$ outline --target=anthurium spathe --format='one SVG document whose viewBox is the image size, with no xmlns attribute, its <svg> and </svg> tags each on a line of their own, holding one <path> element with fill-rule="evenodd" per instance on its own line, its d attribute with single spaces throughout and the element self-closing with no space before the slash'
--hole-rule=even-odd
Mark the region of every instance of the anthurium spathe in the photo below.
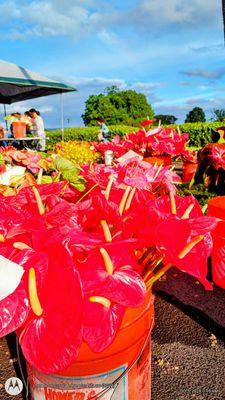
<svg viewBox="0 0 225 400">
<path fill-rule="evenodd" d="M 168 220 L 165 220 L 160 223 L 157 228 L 156 239 L 156 247 L 163 257 L 163 263 L 173 265 L 177 267 L 181 270 L 197 278 L 204 286 L 208 290 L 212 290 L 212 285 L 206 278 L 208 271 L 207 261 L 212 249 L 212 239 L 210 233 L 203 235 L 193 236 L 192 234 L 190 225 L 187 220 L 170 219 L 169 224 L 171 231 L 168 231 Z M 190 249 L 186 252 L 183 251 L 187 245 L 192 243 L 193 242 L 194 246 L 190 245 Z M 174 232 L 172 236 L 170 232 Z M 195 244 L 196 237 L 198 239 Z"/>
<path fill-rule="evenodd" d="M 138 307 L 143 304 L 146 291 L 144 283 L 140 276 L 136 271 L 140 268 L 133 254 L 132 248 L 134 244 L 128 241 L 103 244 L 105 247 L 96 246 L 96 248 L 86 253 L 86 258 L 80 262 L 74 248 L 74 255 L 76 259 L 76 264 L 80 274 L 84 290 L 86 294 L 92 295 L 93 293 L 98 296 L 102 296 L 113 302 L 121 305 L 125 307 Z M 93 264 L 96 267 L 93 269 Z"/>
<path fill-rule="evenodd" d="M 48 271 L 44 286 L 41 290 L 37 290 L 36 296 L 40 305 L 40 311 L 38 315 L 34 309 L 30 312 L 28 320 L 24 326 L 19 336 L 20 345 L 27 360 L 32 366 L 45 373 L 55 373 L 66 368 L 77 356 L 82 339 L 83 305 L 83 298 L 80 279 L 76 269 L 74 267 L 73 261 L 68 252 L 60 244 L 56 243 L 48 246 Z"/>
<path fill-rule="evenodd" d="M 100 193 L 93 195 L 87 200 L 79 204 L 79 208 L 78 206 L 77 209 L 78 222 L 82 230 L 92 232 L 102 232 L 100 221 L 105 219 L 109 225 L 115 229 L 121 225 L 122 221 L 121 215 L 119 214 L 119 210 L 118 206 L 115 202 L 111 201 L 107 201 L 104 194 Z M 123 191 L 122 193 L 117 194 L 119 202 L 123 195 Z"/>
<path fill-rule="evenodd" d="M 224 238 L 222 237 L 215 237 L 214 250 L 213 248 L 212 259 L 212 269 L 213 281 L 219 286 L 224 289 L 225 289 L 225 251 Z"/>
<path fill-rule="evenodd" d="M 43 286 L 47 271 L 48 265 L 47 255 L 41 252 L 36 252 L 31 249 L 21 250 L 16 250 L 12 245 L 8 245 L 0 247 L 0 252 L 1 255 L 19 265 L 24 269 L 24 274 L 18 286 L 12 294 L 0 301 L 0 335 L 1 337 L 8 334 L 21 327 L 27 319 L 30 311 L 30 305 L 27 287 L 27 276 L 29 268 L 35 265 L 37 280 L 37 284 L 39 289 Z"/>
<path fill-rule="evenodd" d="M 57 195 L 62 198 L 70 202 L 73 202 L 78 200 L 81 194 L 77 190 L 73 188 L 65 181 L 57 182 L 37 185 L 37 188 L 43 202 L 48 198 L 46 197 L 53 195 Z M 13 207 L 18 207 L 18 205 L 21 207 L 25 206 L 25 207 L 31 204 L 37 203 L 33 192 L 32 187 L 26 187 L 21 189 L 17 195 L 7 197 L 5 201 Z"/>
<path fill-rule="evenodd" d="M 30 212 L 21 208 L 18 204 L 15 208 L 5 202 L 1 201 L 0 220 L 0 234 L 5 238 L 10 238 L 17 235 L 22 233 L 26 233 L 31 232 L 43 228 L 44 224 L 42 220 L 38 217 L 35 218 Z"/>
<path fill-rule="evenodd" d="M 105 299 L 101 297 L 96 297 L 85 296 L 84 307 L 84 319 L 83 338 L 88 344 L 92 351 L 96 352 L 100 352 L 107 348 L 113 341 L 120 327 L 125 310 L 125 307 L 121 306 L 121 305 L 105 301 Z"/>
</svg>

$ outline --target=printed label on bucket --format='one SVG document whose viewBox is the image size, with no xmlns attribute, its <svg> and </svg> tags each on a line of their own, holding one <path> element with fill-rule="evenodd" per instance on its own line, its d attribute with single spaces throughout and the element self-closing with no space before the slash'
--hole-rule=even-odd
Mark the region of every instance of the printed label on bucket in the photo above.
<svg viewBox="0 0 225 400">
<path fill-rule="evenodd" d="M 128 394 L 127 375 L 123 377 L 118 385 L 114 385 L 113 382 L 127 369 L 127 365 L 123 365 L 118 368 L 107 372 L 108 373 L 94 375 L 85 377 L 67 377 L 48 375 L 44 375 L 29 368 L 29 380 L 32 398 L 32 400 L 94 400 L 96 395 L 103 391 L 107 392 L 101 397 L 101 400 L 128 400 Z"/>
</svg>

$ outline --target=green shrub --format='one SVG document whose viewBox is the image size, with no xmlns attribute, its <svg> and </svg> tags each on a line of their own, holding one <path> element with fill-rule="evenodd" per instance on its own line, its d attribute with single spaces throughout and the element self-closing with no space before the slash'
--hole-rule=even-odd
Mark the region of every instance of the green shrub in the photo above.
<svg viewBox="0 0 225 400">
<path fill-rule="evenodd" d="M 178 195 L 184 197 L 192 194 L 199 202 L 202 205 L 200 206 L 204 206 L 208 201 L 210 199 L 216 196 L 216 193 L 208 190 L 203 184 L 196 184 L 194 185 L 190 188 L 188 184 L 183 184 L 185 185 L 178 186 Z"/>
<path fill-rule="evenodd" d="M 206 144 L 212 142 L 212 131 L 221 126 L 221 122 L 214 122 L 210 123 L 187 123 L 180 125 L 179 125 L 181 133 L 188 133 L 189 135 L 189 146 L 191 146 L 199 148 L 203 147 Z M 177 125 L 173 125 L 174 127 Z"/>
<path fill-rule="evenodd" d="M 189 133 L 189 146 L 197 148 L 201 148 L 206 144 L 212 141 L 211 134 L 212 136 L 212 131 L 221 126 L 222 122 L 213 122 L 209 123 L 188 123 L 179 125 L 181 133 Z M 97 138 L 99 129 L 97 125 L 96 127 L 85 127 L 65 128 L 64 137 L 64 141 L 74 140 L 78 140 L 93 141 L 97 140 Z M 141 128 L 123 125 L 113 125 L 109 126 L 110 132 L 112 137 L 117 134 L 121 136 L 133 131 L 136 131 Z M 62 134 L 60 129 L 53 131 L 47 131 L 46 133 L 48 138 L 47 143 L 47 148 L 52 149 L 56 143 L 62 141 Z M 172 127 L 176 127 L 176 125 L 169 125 Z"/>
<path fill-rule="evenodd" d="M 77 140 L 92 141 L 96 141 L 98 138 L 99 127 L 98 126 L 94 127 L 83 127 L 65 128 L 64 133 L 64 141 Z M 62 141 L 62 133 L 60 129 L 52 131 L 46 131 L 47 141 L 47 149 L 53 149 L 56 143 Z M 116 125 L 114 126 L 109 126 L 111 137 L 115 136 L 117 133 L 119 136 L 123 136 L 128 133 L 134 131 L 136 131 L 140 128 L 131 126 L 121 125 Z"/>
</svg>

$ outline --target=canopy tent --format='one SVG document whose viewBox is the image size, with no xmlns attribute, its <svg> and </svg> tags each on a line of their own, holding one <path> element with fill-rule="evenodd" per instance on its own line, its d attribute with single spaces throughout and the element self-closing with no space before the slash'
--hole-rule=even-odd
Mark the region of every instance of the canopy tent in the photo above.
<svg viewBox="0 0 225 400">
<path fill-rule="evenodd" d="M 0 103 L 4 104 L 11 104 L 17 102 L 31 99 L 39 97 L 51 95 L 56 94 L 61 94 L 68 92 L 76 91 L 76 89 L 63 83 L 52 80 L 48 78 L 37 73 L 31 71 L 12 63 L 6 62 L 0 59 Z M 62 133 L 64 128 L 63 105 L 62 96 L 61 98 L 61 111 Z"/>
</svg>

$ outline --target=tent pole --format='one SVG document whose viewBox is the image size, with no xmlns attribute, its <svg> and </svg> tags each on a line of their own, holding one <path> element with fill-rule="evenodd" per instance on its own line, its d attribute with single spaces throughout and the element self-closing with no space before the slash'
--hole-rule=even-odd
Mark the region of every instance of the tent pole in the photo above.
<svg viewBox="0 0 225 400">
<path fill-rule="evenodd" d="M 62 140 L 64 140 L 64 108 L 63 97 L 63 93 L 60 94 L 61 106 L 61 126 L 62 136 Z"/>
<path fill-rule="evenodd" d="M 7 105 L 3 104 L 4 110 L 4 116 L 5 118 L 7 114 L 6 110 L 6 106 Z M 8 124 L 7 120 L 5 120 L 6 128 L 7 131 L 8 129 Z"/>
</svg>

